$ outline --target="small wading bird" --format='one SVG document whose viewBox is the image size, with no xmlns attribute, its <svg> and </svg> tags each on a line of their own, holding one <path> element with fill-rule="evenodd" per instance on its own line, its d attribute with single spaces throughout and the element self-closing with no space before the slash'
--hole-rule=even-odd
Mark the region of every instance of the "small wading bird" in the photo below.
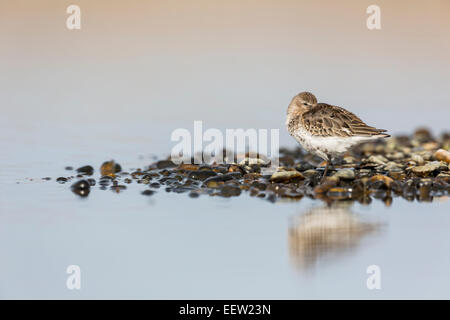
<svg viewBox="0 0 450 320">
<path fill-rule="evenodd" d="M 318 156 L 326 161 L 326 166 L 321 181 L 322 184 L 326 176 L 329 164 L 334 157 L 342 156 L 345 153 L 353 146 L 359 143 L 384 138 L 389 136 L 384 129 L 378 129 L 367 125 L 357 116 L 341 107 L 331 105 L 324 103 L 318 103 L 316 98 L 311 92 L 302 92 L 295 96 L 288 107 L 287 114 L 286 124 L 288 132 L 299 142 L 306 151 Z"/>
</svg>

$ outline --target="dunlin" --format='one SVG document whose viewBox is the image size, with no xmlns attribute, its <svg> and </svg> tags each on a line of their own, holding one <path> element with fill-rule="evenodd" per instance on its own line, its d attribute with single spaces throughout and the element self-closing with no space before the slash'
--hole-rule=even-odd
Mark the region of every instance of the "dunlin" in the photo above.
<svg viewBox="0 0 450 320">
<path fill-rule="evenodd" d="M 350 148 L 359 143 L 389 137 L 385 130 L 369 126 L 354 114 L 340 107 L 331 105 L 324 103 L 318 103 L 316 98 L 311 92 L 302 92 L 293 98 L 288 108 L 287 113 L 286 125 L 288 131 L 302 146 L 307 151 L 320 157 L 326 161 L 326 164 L 322 179 L 322 182 L 326 176 L 329 164 L 333 158 L 340 156 L 347 152 Z"/>
</svg>

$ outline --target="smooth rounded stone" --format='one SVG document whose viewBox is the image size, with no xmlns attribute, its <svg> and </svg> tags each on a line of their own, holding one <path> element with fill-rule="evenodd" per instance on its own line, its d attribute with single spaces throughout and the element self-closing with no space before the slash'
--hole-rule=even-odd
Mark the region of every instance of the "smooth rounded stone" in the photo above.
<svg viewBox="0 0 450 320">
<path fill-rule="evenodd" d="M 438 161 L 433 161 L 421 166 L 417 166 L 412 168 L 412 172 L 418 176 L 425 177 L 426 177 L 430 175 L 435 171 L 437 171 L 440 167 L 441 169 L 441 163 Z"/>
<path fill-rule="evenodd" d="M 295 169 L 300 172 L 302 172 L 314 169 L 314 166 L 307 162 L 301 162 L 295 166 Z"/>
<path fill-rule="evenodd" d="M 263 191 L 267 189 L 267 184 L 262 182 L 257 181 L 253 181 L 251 184 L 251 187 L 253 187 Z"/>
<path fill-rule="evenodd" d="M 156 168 L 159 169 L 163 169 L 172 168 L 176 167 L 176 164 L 170 160 L 161 160 L 156 163 Z"/>
<path fill-rule="evenodd" d="M 87 179 L 87 180 L 90 186 L 95 186 L 96 184 L 96 180 L 92 178 L 91 178 Z"/>
<path fill-rule="evenodd" d="M 253 196 L 257 196 L 258 195 L 260 191 L 256 188 L 250 188 L 249 191 L 249 195 L 253 197 Z"/>
<path fill-rule="evenodd" d="M 343 158 L 343 162 L 346 164 L 352 164 L 356 163 L 356 159 L 354 157 L 350 156 L 346 156 L 344 157 Z"/>
<path fill-rule="evenodd" d="M 287 189 L 281 196 L 284 198 L 297 199 L 301 199 L 304 195 L 303 193 L 296 190 L 291 189 Z"/>
<path fill-rule="evenodd" d="M 99 183 L 102 186 L 107 186 L 112 182 L 113 178 L 109 176 L 104 176 L 100 178 Z"/>
<path fill-rule="evenodd" d="M 51 180 L 51 177 L 46 177 L 42 178 L 42 180 L 48 181 Z"/>
<path fill-rule="evenodd" d="M 372 155 L 366 160 L 370 163 L 372 163 L 380 165 L 384 165 L 389 161 L 384 156 L 380 155 Z"/>
<path fill-rule="evenodd" d="M 404 165 L 391 161 L 384 165 L 383 169 L 389 171 L 402 171 L 405 167 Z"/>
<path fill-rule="evenodd" d="M 194 198 L 198 198 L 200 195 L 198 192 L 192 191 L 188 194 L 190 196 L 188 197 Z"/>
<path fill-rule="evenodd" d="M 418 165 L 422 165 L 425 161 L 423 157 L 421 155 L 417 154 L 414 154 L 411 156 L 411 160 L 418 164 Z"/>
<path fill-rule="evenodd" d="M 125 183 L 129 184 L 132 183 L 132 179 L 128 178 L 125 178 L 124 180 L 124 184 Z"/>
<path fill-rule="evenodd" d="M 303 176 L 307 178 L 310 178 L 315 177 L 321 174 L 320 173 L 320 172 L 316 170 L 312 169 L 308 169 L 310 170 L 307 170 L 303 172 L 302 173 Z"/>
<path fill-rule="evenodd" d="M 183 163 L 178 166 L 179 169 L 184 170 L 191 171 L 195 171 L 199 169 L 199 165 L 191 164 L 188 163 L 186 164 Z"/>
<path fill-rule="evenodd" d="M 193 171 L 189 173 L 188 178 L 190 179 L 203 181 L 210 177 L 217 176 L 217 173 L 211 170 L 200 170 L 196 171 Z"/>
<path fill-rule="evenodd" d="M 209 188 L 217 188 L 220 186 L 218 185 L 222 185 L 224 184 L 223 181 L 211 180 L 204 182 L 204 186 L 205 186 Z"/>
<path fill-rule="evenodd" d="M 352 190 L 351 188 L 333 187 L 334 188 L 330 188 L 327 192 L 327 197 L 328 197 L 334 200 L 339 200 L 348 199 L 352 198 Z"/>
<path fill-rule="evenodd" d="M 76 169 L 77 172 L 81 174 L 89 175 L 89 176 L 93 174 L 94 172 L 94 168 L 92 166 L 88 165 L 84 166 L 83 166 Z"/>
<path fill-rule="evenodd" d="M 369 175 L 371 174 L 371 170 L 369 169 L 360 169 L 359 171 L 359 175 L 360 177 L 364 177 Z"/>
<path fill-rule="evenodd" d="M 90 185 L 88 181 L 86 180 L 80 180 L 71 185 L 71 188 L 72 192 L 80 196 L 81 197 L 87 197 L 90 192 Z"/>
<path fill-rule="evenodd" d="M 228 171 L 231 172 L 241 172 L 242 174 L 240 166 L 236 165 L 232 164 L 234 165 L 230 165 L 228 168 Z"/>
<path fill-rule="evenodd" d="M 345 179 L 350 180 L 355 179 L 355 174 L 354 170 L 348 169 L 343 169 L 338 171 L 333 175 L 341 179 Z"/>
<path fill-rule="evenodd" d="M 147 189 L 143 191 L 142 190 L 141 194 L 146 196 L 150 196 L 154 194 L 155 192 L 155 191 Z"/>
<path fill-rule="evenodd" d="M 436 151 L 433 156 L 434 156 L 434 158 L 440 161 L 443 161 L 447 163 L 450 163 L 450 152 L 447 152 L 449 151 L 442 149 L 440 149 Z"/>
<path fill-rule="evenodd" d="M 305 178 L 300 172 L 296 171 L 280 171 L 272 174 L 271 178 L 270 176 L 270 181 L 273 182 L 288 182 L 288 181 L 304 179 Z"/>
<path fill-rule="evenodd" d="M 72 166 L 66 166 L 65 169 L 66 170 L 70 171 L 74 169 L 73 168 Z"/>
<path fill-rule="evenodd" d="M 161 187 L 160 183 L 154 182 L 155 183 L 151 183 L 149 186 L 153 188 L 160 188 Z"/>
<path fill-rule="evenodd" d="M 224 174 L 228 173 L 228 169 L 229 168 L 220 166 L 218 167 L 214 167 L 212 170 L 217 173 Z"/>
<path fill-rule="evenodd" d="M 224 174 L 220 175 L 214 176 L 208 178 L 204 181 L 204 185 L 208 185 L 210 183 L 216 183 L 216 184 L 215 188 L 219 182 L 224 182 L 235 179 L 235 178 L 233 175 L 229 174 Z"/>
<path fill-rule="evenodd" d="M 427 142 L 422 145 L 422 148 L 427 151 L 431 151 L 436 150 L 439 146 L 440 145 L 436 142 Z"/>
<path fill-rule="evenodd" d="M 69 180 L 65 177 L 58 177 L 56 180 L 58 183 L 63 184 Z"/>
<path fill-rule="evenodd" d="M 114 177 L 115 175 L 115 173 L 117 173 L 121 171 L 121 166 L 118 164 L 113 160 L 109 161 L 107 161 L 102 164 L 100 168 L 100 172 L 102 176 L 109 176 Z"/>
<path fill-rule="evenodd" d="M 224 185 L 220 190 L 220 191 L 219 195 L 225 197 L 239 196 L 241 194 L 241 190 L 239 187 L 230 185 Z"/>
<path fill-rule="evenodd" d="M 262 159 L 258 158 L 250 158 L 246 157 L 241 161 L 239 163 L 240 166 L 244 166 L 245 165 L 249 166 L 254 165 L 264 166 L 268 164 Z"/>
<path fill-rule="evenodd" d="M 265 198 L 266 196 L 266 194 L 264 193 L 260 193 L 256 195 L 256 197 L 261 198 Z"/>
<path fill-rule="evenodd" d="M 166 177 L 170 176 L 172 173 L 173 172 L 166 169 L 164 169 L 160 171 L 159 174 Z"/>
</svg>

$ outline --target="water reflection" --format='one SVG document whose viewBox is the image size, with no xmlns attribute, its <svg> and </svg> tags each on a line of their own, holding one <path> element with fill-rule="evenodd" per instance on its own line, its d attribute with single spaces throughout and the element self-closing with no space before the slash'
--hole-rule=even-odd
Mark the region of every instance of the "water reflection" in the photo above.
<svg viewBox="0 0 450 320">
<path fill-rule="evenodd" d="M 373 222 L 365 221 L 357 214 L 350 211 L 351 203 L 341 203 L 343 202 L 325 206 L 313 208 L 293 218 L 290 225 L 288 235 L 290 254 L 291 259 L 294 265 L 300 269 L 307 269 L 313 266 L 322 257 L 329 255 L 338 256 L 353 250 L 357 247 L 364 236 L 379 231 L 381 224 Z"/>
</svg>

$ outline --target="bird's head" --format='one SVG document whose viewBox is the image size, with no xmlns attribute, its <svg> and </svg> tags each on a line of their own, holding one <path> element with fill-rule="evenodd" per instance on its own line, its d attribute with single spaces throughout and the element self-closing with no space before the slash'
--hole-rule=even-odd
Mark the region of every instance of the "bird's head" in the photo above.
<svg viewBox="0 0 450 320">
<path fill-rule="evenodd" d="M 302 113 L 307 111 L 313 106 L 317 104 L 317 100 L 315 96 L 312 93 L 308 92 L 301 92 L 293 98 L 290 104 L 288 109 L 288 113 L 294 112 L 298 112 Z"/>
</svg>

